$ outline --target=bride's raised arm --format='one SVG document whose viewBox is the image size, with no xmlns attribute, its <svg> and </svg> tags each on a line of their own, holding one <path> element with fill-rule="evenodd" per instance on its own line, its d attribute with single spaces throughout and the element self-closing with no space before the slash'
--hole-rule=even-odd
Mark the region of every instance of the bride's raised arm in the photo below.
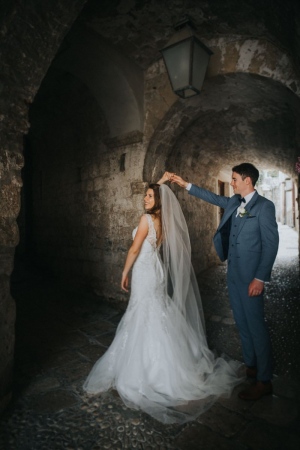
<svg viewBox="0 0 300 450">
<path fill-rule="evenodd" d="M 156 183 L 160 185 L 166 182 L 166 181 L 170 181 L 171 176 L 172 178 L 173 173 L 169 172 L 166 171 L 161 178 L 161 179 Z"/>
</svg>

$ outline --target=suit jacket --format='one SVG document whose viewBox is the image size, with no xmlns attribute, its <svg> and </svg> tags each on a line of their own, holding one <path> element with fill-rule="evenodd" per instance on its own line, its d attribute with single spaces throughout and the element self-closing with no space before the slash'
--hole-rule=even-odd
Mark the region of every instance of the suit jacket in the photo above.
<svg viewBox="0 0 300 450">
<path fill-rule="evenodd" d="M 278 233 L 278 229 L 275 216 L 275 208 L 272 202 L 255 192 L 251 200 L 246 206 L 247 214 L 238 220 L 236 237 L 234 242 L 235 248 L 233 264 L 237 271 L 239 276 L 243 282 L 249 282 L 255 278 L 265 281 L 269 281 L 273 264 L 275 260 L 278 249 L 279 238 Z M 235 220 L 236 211 L 240 203 L 240 195 L 235 195 L 231 197 L 220 196 L 203 188 L 193 185 L 188 193 L 224 209 L 224 214 L 213 239 L 216 250 L 222 262 L 228 258 L 228 247 L 233 244 L 230 241 L 230 230 L 232 220 Z"/>
</svg>

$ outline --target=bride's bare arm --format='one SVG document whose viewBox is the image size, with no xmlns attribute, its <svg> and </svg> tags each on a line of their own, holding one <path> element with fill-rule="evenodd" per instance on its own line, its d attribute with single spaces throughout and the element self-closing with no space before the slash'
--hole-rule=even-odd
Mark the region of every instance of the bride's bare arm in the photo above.
<svg viewBox="0 0 300 450">
<path fill-rule="evenodd" d="M 140 220 L 140 222 L 133 242 L 128 252 L 124 267 L 122 274 L 121 285 L 121 289 L 128 292 L 129 282 L 128 276 L 129 272 L 133 265 L 141 249 L 141 247 L 148 233 L 148 223 L 147 219 L 145 215 L 143 215 Z"/>
</svg>

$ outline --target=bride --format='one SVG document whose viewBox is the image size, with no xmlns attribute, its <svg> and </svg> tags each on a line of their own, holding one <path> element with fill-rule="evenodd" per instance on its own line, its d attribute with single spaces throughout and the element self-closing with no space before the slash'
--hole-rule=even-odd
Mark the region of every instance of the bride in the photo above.
<svg viewBox="0 0 300 450">
<path fill-rule="evenodd" d="M 117 329 L 114 340 L 106 352 L 95 364 L 83 386 L 84 390 L 89 394 L 95 394 L 115 388 L 128 407 L 142 410 L 163 423 L 183 423 L 194 419 L 209 408 L 219 396 L 230 396 L 233 387 L 242 381 L 237 375 L 238 363 L 215 357 L 207 346 L 201 299 L 191 261 L 191 253 L 188 229 L 179 203 L 170 188 L 163 184 L 171 176 L 167 171 L 157 184 L 150 184 L 144 199 L 145 214 L 141 217 L 139 225 L 133 232 L 133 242 L 129 250 L 122 275 L 121 288 L 128 293 L 129 281 L 128 275 L 132 267 L 131 294 L 127 309 Z M 161 245 L 163 249 L 163 259 L 160 254 Z"/>
</svg>

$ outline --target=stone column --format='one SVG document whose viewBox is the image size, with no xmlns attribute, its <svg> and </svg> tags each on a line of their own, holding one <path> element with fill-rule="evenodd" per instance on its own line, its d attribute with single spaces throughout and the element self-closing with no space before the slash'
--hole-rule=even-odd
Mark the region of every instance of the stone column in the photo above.
<svg viewBox="0 0 300 450">
<path fill-rule="evenodd" d="M 1 9 L 0 26 L 0 145 L 0 411 L 4 409 L 10 399 L 12 378 L 15 328 L 15 305 L 10 293 L 10 276 L 13 269 L 14 251 L 19 239 L 18 229 L 16 221 L 20 208 L 21 170 L 23 163 L 23 137 L 29 130 L 28 115 L 28 109 L 53 58 L 62 40 L 87 0 L 53 0 L 49 2 L 20 2 L 16 0 L 3 0 L 3 8 Z"/>
<path fill-rule="evenodd" d="M 21 179 L 20 178 L 20 171 L 23 159 L 21 154 L 6 151 L 0 154 L 0 174 L 1 178 L 0 193 L 0 202 L 1 206 L 0 221 L 0 411 L 5 407 L 10 398 L 12 376 L 14 345 L 15 304 L 10 294 L 10 277 L 13 267 L 14 249 L 18 242 L 18 228 L 16 222 L 16 218 L 19 212 Z"/>
</svg>

